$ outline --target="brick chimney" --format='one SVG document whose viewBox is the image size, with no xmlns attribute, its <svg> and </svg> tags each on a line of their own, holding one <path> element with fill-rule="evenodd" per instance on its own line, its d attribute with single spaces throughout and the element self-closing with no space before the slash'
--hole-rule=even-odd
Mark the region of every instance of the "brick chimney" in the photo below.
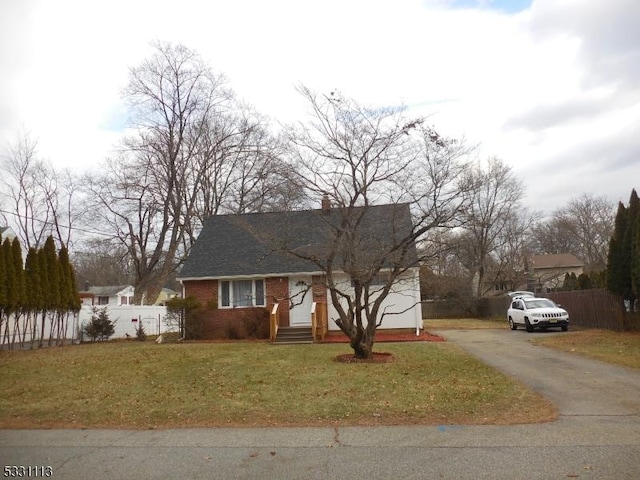
<svg viewBox="0 0 640 480">
<path fill-rule="evenodd" d="M 329 198 L 328 194 L 323 194 L 321 205 L 322 213 L 326 215 L 330 213 L 331 207 L 331 202 Z"/>
</svg>

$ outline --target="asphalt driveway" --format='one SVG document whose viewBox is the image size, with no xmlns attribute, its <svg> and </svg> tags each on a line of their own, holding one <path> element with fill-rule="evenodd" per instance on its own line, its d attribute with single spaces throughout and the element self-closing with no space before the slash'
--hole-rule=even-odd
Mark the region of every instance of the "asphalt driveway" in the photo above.
<svg viewBox="0 0 640 480">
<path fill-rule="evenodd" d="M 532 345 L 529 340 L 541 336 L 571 334 L 550 332 L 528 333 L 522 330 L 512 331 L 505 326 L 504 330 L 493 329 L 479 330 L 450 330 L 438 332 L 448 340 L 484 362 L 521 381 L 553 402 L 557 406 L 561 416 L 629 416 L 640 415 L 640 371 L 611 365 L 572 354 L 552 350 L 544 347 Z"/>
</svg>

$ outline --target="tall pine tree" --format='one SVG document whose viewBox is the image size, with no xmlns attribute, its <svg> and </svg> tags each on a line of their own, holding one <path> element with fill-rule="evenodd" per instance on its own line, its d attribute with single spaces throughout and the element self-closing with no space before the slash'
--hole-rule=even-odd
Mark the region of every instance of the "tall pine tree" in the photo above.
<svg viewBox="0 0 640 480">
<path fill-rule="evenodd" d="M 47 266 L 47 256 L 44 248 L 41 248 L 37 251 L 36 258 L 41 285 L 41 293 L 42 293 L 39 316 L 40 316 L 40 324 L 39 347 L 42 347 L 44 339 L 47 313 L 50 308 L 51 303 L 51 298 L 50 287 L 51 283 L 49 278 L 49 274 Z"/>
<path fill-rule="evenodd" d="M 36 337 L 38 332 L 37 327 L 37 321 L 39 313 L 44 309 L 44 300 L 42 288 L 42 283 L 40 271 L 40 265 L 38 259 L 38 253 L 35 247 L 30 247 L 27 255 L 25 265 L 25 273 L 28 293 L 27 300 L 27 311 L 30 318 L 31 326 L 31 337 L 33 341 Z"/>
<path fill-rule="evenodd" d="M 625 250 L 627 252 L 628 286 L 628 293 L 627 298 L 629 298 L 632 304 L 637 297 L 637 292 L 633 273 L 637 255 L 640 254 L 636 247 L 636 234 L 638 226 L 640 222 L 640 200 L 634 188 L 631 194 L 629 202 L 628 215 L 628 223 L 624 238 Z"/>
<path fill-rule="evenodd" d="M 606 273 L 606 284 L 608 290 L 619 295 L 624 296 L 627 287 L 625 281 L 627 277 L 626 273 L 626 257 L 624 249 L 624 238 L 628 222 L 628 213 L 627 209 L 622 202 L 619 202 L 617 213 L 615 219 L 614 231 L 609 243 L 608 262 Z"/>
<path fill-rule="evenodd" d="M 27 301 L 27 295 L 26 282 L 21 244 L 17 237 L 13 239 L 11 246 L 14 279 L 13 282 L 15 290 L 15 307 L 16 311 L 24 311 Z"/>
<path fill-rule="evenodd" d="M 68 251 L 66 247 L 61 247 L 59 254 L 59 266 L 62 279 L 62 286 L 61 297 L 65 310 L 75 312 L 80 311 L 81 303 L 77 289 L 77 284 L 73 267 L 70 261 Z"/>
<path fill-rule="evenodd" d="M 47 281 L 45 290 L 46 308 L 51 311 L 57 311 L 62 308 L 61 291 L 61 276 L 55 244 L 52 236 L 49 236 L 45 242 L 43 249 L 45 263 L 45 267 L 47 272 Z"/>
<path fill-rule="evenodd" d="M 640 240 L 640 200 L 634 188 L 630 197 L 628 209 L 621 202 L 618 207 L 613 235 L 610 241 L 609 247 L 606 280 L 607 290 L 622 296 L 632 310 L 635 305 L 635 301 L 640 295 L 640 248 L 638 244 Z"/>
<path fill-rule="evenodd" d="M 7 275 L 4 254 L 4 249 L 0 243 L 0 336 L 3 330 L 3 326 L 9 315 L 5 316 L 7 310 L 8 303 L 7 280 Z"/>
<path fill-rule="evenodd" d="M 1 325 L 1 320 L 7 305 L 7 275 L 4 256 L 4 250 L 0 244 L 0 327 Z"/>
<path fill-rule="evenodd" d="M 636 194 L 636 203 L 637 207 L 635 217 L 629 225 L 630 264 L 631 289 L 633 298 L 640 299 L 640 202 Z M 629 214 L 631 217 L 632 213 L 631 206 L 630 204 Z"/>
<path fill-rule="evenodd" d="M 12 241 L 6 237 L 2 244 L 3 255 L 3 260 L 5 271 L 5 284 L 6 288 L 5 309 L 5 314 L 8 315 L 12 314 L 15 310 L 18 304 L 17 293 L 16 276 L 14 272 L 15 266 L 13 259 Z"/>
</svg>

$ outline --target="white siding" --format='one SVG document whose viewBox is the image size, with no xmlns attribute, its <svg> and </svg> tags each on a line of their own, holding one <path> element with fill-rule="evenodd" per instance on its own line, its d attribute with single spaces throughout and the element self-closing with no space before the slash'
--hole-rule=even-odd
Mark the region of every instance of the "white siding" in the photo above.
<svg viewBox="0 0 640 480">
<path fill-rule="evenodd" d="M 412 329 L 421 328 L 422 322 L 418 269 L 412 269 L 399 277 L 394 287 L 382 304 L 381 312 L 387 312 L 379 329 Z M 339 330 L 335 323 L 338 316 L 336 309 L 332 306 L 329 294 L 327 296 L 328 304 L 329 330 Z M 341 289 L 351 291 L 351 286 L 350 278 L 346 275 L 336 276 L 336 280 L 342 284 Z"/>
</svg>

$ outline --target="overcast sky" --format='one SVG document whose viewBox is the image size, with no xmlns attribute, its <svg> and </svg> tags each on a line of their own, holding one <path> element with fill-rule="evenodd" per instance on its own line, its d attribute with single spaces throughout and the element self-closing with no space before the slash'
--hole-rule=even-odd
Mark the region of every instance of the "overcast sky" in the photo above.
<svg viewBox="0 0 640 480">
<path fill-rule="evenodd" d="M 480 144 L 480 157 L 497 156 L 508 162 L 527 187 L 526 206 L 548 213 L 585 192 L 627 202 L 632 188 L 640 188 L 640 0 L 325 0 L 321 2 L 290 0 L 167 1 L 163 0 L 56 1 L 0 0 L 0 149 L 6 146 L 22 128 L 39 140 L 39 153 L 57 166 L 81 170 L 102 163 L 125 129 L 127 116 L 119 94 L 127 82 L 128 70 L 150 54 L 152 40 L 179 42 L 200 53 L 214 71 L 225 74 L 236 94 L 276 121 L 289 122 L 303 118 L 305 109 L 295 86 L 301 83 L 317 91 L 339 90 L 367 105 L 405 105 L 411 115 L 430 115 L 429 122 L 442 133 Z"/>
</svg>

